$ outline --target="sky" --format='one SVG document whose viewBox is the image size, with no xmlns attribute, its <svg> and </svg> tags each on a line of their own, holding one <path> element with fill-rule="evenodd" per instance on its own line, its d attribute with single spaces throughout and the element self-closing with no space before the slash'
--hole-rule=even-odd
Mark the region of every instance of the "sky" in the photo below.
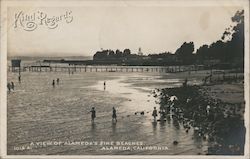
<svg viewBox="0 0 250 159">
<path fill-rule="evenodd" d="M 7 42 L 8 56 L 93 56 L 95 52 L 102 49 L 123 50 L 128 47 L 132 53 L 137 53 L 140 46 L 143 53 L 146 54 L 159 53 L 168 51 L 173 53 L 185 42 L 193 41 L 196 49 L 205 44 L 210 44 L 220 39 L 226 28 L 232 25 L 231 17 L 241 8 L 237 7 L 194 6 L 192 7 L 160 6 L 110 6 L 90 6 L 68 7 L 42 7 L 44 8 L 14 7 L 8 8 L 8 37 Z M 39 19 L 40 12 L 46 13 L 48 18 L 53 17 L 59 17 L 67 12 L 71 12 L 67 20 L 63 19 L 55 24 L 51 23 L 45 24 L 45 20 L 41 26 Z M 19 13 L 23 13 L 23 15 L 34 15 L 35 19 L 33 22 L 38 26 L 33 31 L 26 31 L 31 24 L 27 24 L 28 21 L 22 21 L 22 14 L 18 17 Z M 54 29 L 50 29 L 56 26 Z"/>
</svg>

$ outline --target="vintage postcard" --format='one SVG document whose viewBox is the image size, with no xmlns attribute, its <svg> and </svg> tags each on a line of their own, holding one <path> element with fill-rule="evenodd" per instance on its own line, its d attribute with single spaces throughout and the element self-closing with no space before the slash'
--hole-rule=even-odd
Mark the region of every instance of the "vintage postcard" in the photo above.
<svg viewBox="0 0 250 159">
<path fill-rule="evenodd" d="M 249 0 L 244 0 L 138 0 L 124 0 L 120 1 L 112 0 L 62 0 L 43 1 L 29 0 L 1 0 L 1 52 L 0 56 L 1 64 L 1 112 L 1 153 L 0 158 L 226 158 L 249 159 Z"/>
</svg>

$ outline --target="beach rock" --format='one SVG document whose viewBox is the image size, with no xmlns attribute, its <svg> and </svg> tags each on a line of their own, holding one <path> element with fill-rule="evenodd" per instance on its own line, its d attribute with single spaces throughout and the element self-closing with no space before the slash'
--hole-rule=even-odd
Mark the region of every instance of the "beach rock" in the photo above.
<svg viewBox="0 0 250 159">
<path fill-rule="evenodd" d="M 178 144 L 178 141 L 174 140 L 176 141 L 173 141 L 173 144 L 176 145 Z"/>
<path fill-rule="evenodd" d="M 211 142 L 215 141 L 213 137 L 209 137 L 209 141 Z"/>
<path fill-rule="evenodd" d="M 139 114 L 144 115 L 144 111 L 143 111 Z"/>
<path fill-rule="evenodd" d="M 203 140 L 205 141 L 206 140 L 206 136 L 203 136 Z"/>
<path fill-rule="evenodd" d="M 171 96 L 169 100 L 172 102 L 176 100 L 177 100 L 179 99 L 175 96 Z"/>
<path fill-rule="evenodd" d="M 197 131 L 200 129 L 198 127 L 194 127 L 194 130 Z"/>
<path fill-rule="evenodd" d="M 164 119 L 158 119 L 157 122 L 166 122 L 168 120 Z"/>
</svg>

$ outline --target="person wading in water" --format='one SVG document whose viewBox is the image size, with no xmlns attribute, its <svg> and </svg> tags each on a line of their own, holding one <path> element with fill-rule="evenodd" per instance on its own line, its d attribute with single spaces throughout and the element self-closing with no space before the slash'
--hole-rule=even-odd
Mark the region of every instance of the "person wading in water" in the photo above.
<svg viewBox="0 0 250 159">
<path fill-rule="evenodd" d="M 9 83 L 7 85 L 8 91 L 10 94 L 11 90 L 11 84 Z"/>
<path fill-rule="evenodd" d="M 106 81 L 104 81 L 104 90 L 106 90 Z"/>
<path fill-rule="evenodd" d="M 92 107 L 92 110 L 90 111 L 91 113 L 91 121 L 94 122 L 95 117 L 96 119 L 96 114 L 95 107 Z"/>
<path fill-rule="evenodd" d="M 114 121 L 117 122 L 117 117 L 116 110 L 113 106 L 113 108 L 112 121 L 116 120 Z"/>
<path fill-rule="evenodd" d="M 52 83 L 53 89 L 55 86 L 55 80 L 53 80 Z"/>
<path fill-rule="evenodd" d="M 21 75 L 19 75 L 18 78 L 19 83 L 21 83 Z"/>
<path fill-rule="evenodd" d="M 157 113 L 156 107 L 155 106 L 152 114 L 153 118 L 154 116 L 154 121 L 156 121 Z"/>
</svg>

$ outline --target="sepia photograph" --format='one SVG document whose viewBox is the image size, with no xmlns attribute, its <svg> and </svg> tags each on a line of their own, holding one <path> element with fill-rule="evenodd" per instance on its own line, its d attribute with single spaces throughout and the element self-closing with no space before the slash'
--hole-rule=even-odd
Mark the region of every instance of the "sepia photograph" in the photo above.
<svg viewBox="0 0 250 159">
<path fill-rule="evenodd" d="M 249 84 L 249 0 L 236 1 L 230 0 L 221 1 L 207 0 L 203 2 L 199 1 L 175 1 L 165 0 L 133 1 L 129 0 L 121 1 L 72 1 L 66 0 L 59 3 L 55 0 L 48 2 L 22 1 L 1 1 L 1 20 L 2 24 L 1 37 L 1 130 L 1 138 L 4 143 L 5 149 L 1 143 L 1 158 L 31 156 L 48 157 L 59 156 L 136 157 L 159 156 L 167 158 L 172 156 L 217 157 L 224 157 L 249 158 Z"/>
</svg>

